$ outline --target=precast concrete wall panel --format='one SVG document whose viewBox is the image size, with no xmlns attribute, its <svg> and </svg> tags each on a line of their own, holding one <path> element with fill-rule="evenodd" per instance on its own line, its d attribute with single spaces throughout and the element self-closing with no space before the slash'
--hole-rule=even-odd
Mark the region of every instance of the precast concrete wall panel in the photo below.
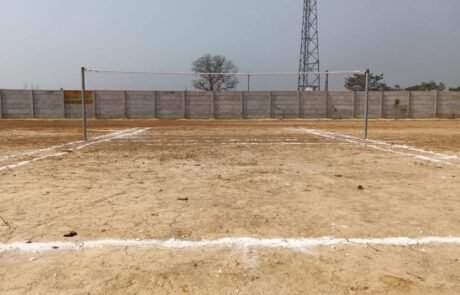
<svg viewBox="0 0 460 295">
<path fill-rule="evenodd" d="M 157 92 L 156 103 L 156 114 L 157 118 L 162 119 L 183 119 L 185 114 L 184 110 L 183 99 L 184 92 L 168 91 Z"/>
<path fill-rule="evenodd" d="M 155 91 L 126 91 L 126 114 L 127 118 L 134 119 L 147 119 L 155 117 Z"/>
<path fill-rule="evenodd" d="M 299 118 L 299 108 L 300 104 L 299 101 L 298 92 L 289 91 L 291 92 L 272 92 L 272 102 L 273 118 Z"/>
<path fill-rule="evenodd" d="M 380 118 L 381 112 L 381 104 L 382 92 L 369 92 L 369 118 Z M 354 117 L 361 119 L 365 117 L 366 94 L 365 92 L 356 92 L 355 106 Z"/>
<path fill-rule="evenodd" d="M 327 113 L 326 98 L 326 92 L 301 92 L 300 101 L 300 117 L 307 119 L 315 119 L 326 118 Z"/>
<path fill-rule="evenodd" d="M 75 104 L 66 104 L 65 107 L 65 117 L 71 119 L 77 118 L 81 118 L 81 114 L 82 110 L 81 105 Z"/>
<path fill-rule="evenodd" d="M 81 118 L 82 116 L 82 108 L 81 104 L 66 104 L 65 107 L 65 117 L 68 118 L 72 119 Z M 91 104 L 87 104 L 86 107 L 86 113 L 88 118 L 94 118 L 94 106 Z"/>
<path fill-rule="evenodd" d="M 394 91 L 390 92 L 384 92 L 384 105 L 383 116 L 384 118 L 397 119 L 406 118 L 408 117 L 409 97 L 409 93 L 402 91 Z"/>
<path fill-rule="evenodd" d="M 125 101 L 126 93 L 123 91 L 98 91 L 93 95 L 95 96 L 96 110 L 96 117 L 104 119 L 121 118 L 125 118 L 125 106 L 126 102 Z"/>
<path fill-rule="evenodd" d="M 249 119 L 262 119 L 267 118 L 270 111 L 270 92 L 244 92 L 244 118 Z"/>
<path fill-rule="evenodd" d="M 353 110 L 354 92 L 347 92 L 329 92 L 329 104 L 328 102 L 329 109 L 328 113 L 330 118 L 339 119 L 348 119 L 353 117 Z"/>
<path fill-rule="evenodd" d="M 186 92 L 186 118 L 191 119 L 208 119 L 212 118 L 212 104 L 211 100 L 213 99 L 212 92 L 196 91 L 198 92 Z"/>
<path fill-rule="evenodd" d="M 34 93 L 34 113 L 36 118 L 53 119 L 62 118 L 64 110 L 64 99 L 62 91 L 52 91 L 38 90 L 34 90 L 33 95 Z"/>
<path fill-rule="evenodd" d="M 242 118 L 242 106 L 243 108 L 242 101 L 242 92 L 227 92 L 223 93 L 215 93 L 215 115 L 216 119 L 238 119 Z"/>
<path fill-rule="evenodd" d="M 2 100 L 3 114 L 3 118 L 33 118 L 32 107 L 32 90 L 2 90 Z"/>
<path fill-rule="evenodd" d="M 438 98 L 438 117 L 443 118 L 449 118 L 451 119 L 456 118 L 460 118 L 460 92 L 440 92 Z"/>
<path fill-rule="evenodd" d="M 411 107 L 410 114 L 412 118 L 430 118 L 434 117 L 435 99 L 436 93 L 432 92 L 428 92 L 424 91 L 425 92 L 411 92 Z"/>
</svg>

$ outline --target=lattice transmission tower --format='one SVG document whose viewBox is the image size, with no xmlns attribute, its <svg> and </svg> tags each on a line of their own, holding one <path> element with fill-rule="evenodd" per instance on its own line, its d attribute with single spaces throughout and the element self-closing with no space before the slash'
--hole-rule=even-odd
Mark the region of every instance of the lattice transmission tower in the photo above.
<svg viewBox="0 0 460 295">
<path fill-rule="evenodd" d="M 319 72 L 320 68 L 319 49 L 318 19 L 317 8 L 317 0 L 304 0 L 303 21 L 302 25 L 301 42 L 299 69 L 299 73 L 305 73 L 299 75 L 298 82 L 298 91 L 311 90 L 320 90 L 320 74 L 306 74 L 313 72 Z"/>
</svg>

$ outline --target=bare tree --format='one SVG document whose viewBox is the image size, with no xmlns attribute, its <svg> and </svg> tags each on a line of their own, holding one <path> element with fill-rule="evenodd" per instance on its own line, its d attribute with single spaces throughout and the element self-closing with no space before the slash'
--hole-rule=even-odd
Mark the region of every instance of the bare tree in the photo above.
<svg viewBox="0 0 460 295">
<path fill-rule="evenodd" d="M 40 90 L 40 88 L 39 84 L 34 84 L 34 82 L 31 82 L 29 86 L 29 82 L 25 82 L 23 88 L 25 90 Z"/>
<path fill-rule="evenodd" d="M 235 88 L 239 82 L 235 74 L 239 70 L 232 61 L 221 55 L 216 55 L 206 54 L 193 62 L 192 71 L 199 74 L 199 79 L 193 81 L 193 85 L 196 89 L 208 91 L 227 91 Z M 217 73 L 215 74 L 209 74 L 211 73 Z"/>
</svg>

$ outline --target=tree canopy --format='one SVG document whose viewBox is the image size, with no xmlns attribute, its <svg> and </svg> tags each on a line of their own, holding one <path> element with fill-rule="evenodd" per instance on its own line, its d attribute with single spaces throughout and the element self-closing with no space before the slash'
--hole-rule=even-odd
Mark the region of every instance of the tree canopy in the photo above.
<svg viewBox="0 0 460 295">
<path fill-rule="evenodd" d="M 192 81 L 193 85 L 196 89 L 208 91 L 227 91 L 235 88 L 239 82 L 235 74 L 239 70 L 232 61 L 221 55 L 215 55 L 207 54 L 193 61 L 192 71 L 199 74 L 199 79 Z M 215 73 L 217 74 L 210 74 Z"/>
<path fill-rule="evenodd" d="M 460 91 L 460 85 L 459 87 L 453 88 L 449 88 L 449 91 Z"/>
<path fill-rule="evenodd" d="M 446 85 L 444 83 L 440 82 L 439 84 L 434 81 L 429 81 L 431 82 L 423 82 L 420 84 L 409 87 L 404 90 L 409 91 L 432 91 L 436 90 L 439 91 L 443 91 L 446 89 Z"/>
<path fill-rule="evenodd" d="M 356 91 L 364 91 L 366 82 L 365 74 L 353 74 L 353 76 L 350 76 L 345 79 L 345 88 L 349 90 Z M 387 86 L 384 80 L 384 74 L 377 75 L 370 73 L 369 76 L 369 91 L 384 90 L 390 90 L 391 88 Z"/>
</svg>

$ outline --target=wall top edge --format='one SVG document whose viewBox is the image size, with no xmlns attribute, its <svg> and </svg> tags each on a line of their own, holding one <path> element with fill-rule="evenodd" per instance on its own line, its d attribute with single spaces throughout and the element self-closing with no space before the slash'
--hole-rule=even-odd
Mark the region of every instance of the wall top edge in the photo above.
<svg viewBox="0 0 460 295">
<path fill-rule="evenodd" d="M 201 93 L 212 93 L 212 91 L 188 90 L 184 91 L 180 90 L 110 90 L 106 89 L 102 90 L 87 89 L 88 91 L 109 92 L 136 92 L 145 93 L 149 92 L 170 93 L 183 93 L 183 92 L 196 94 Z M 300 92 L 295 90 L 252 90 L 250 91 L 213 91 L 217 94 L 246 93 L 294 93 Z M 37 92 L 60 92 L 69 90 L 70 91 L 78 91 L 81 89 L 24 89 L 4 88 L 0 88 L 1 91 L 7 91 L 28 92 L 32 91 Z M 370 93 L 379 93 L 383 92 L 389 94 L 413 93 L 414 94 L 427 94 L 425 95 L 436 93 L 436 91 L 379 91 L 370 91 Z M 301 91 L 301 93 L 306 94 L 324 94 L 326 91 Z M 355 92 L 355 91 L 341 90 L 327 92 L 331 93 L 345 93 L 350 94 Z M 453 94 L 451 95 L 459 94 L 460 96 L 460 92 L 456 91 L 440 91 L 439 94 Z M 356 91 L 357 93 L 365 93 L 365 91 Z"/>
</svg>

